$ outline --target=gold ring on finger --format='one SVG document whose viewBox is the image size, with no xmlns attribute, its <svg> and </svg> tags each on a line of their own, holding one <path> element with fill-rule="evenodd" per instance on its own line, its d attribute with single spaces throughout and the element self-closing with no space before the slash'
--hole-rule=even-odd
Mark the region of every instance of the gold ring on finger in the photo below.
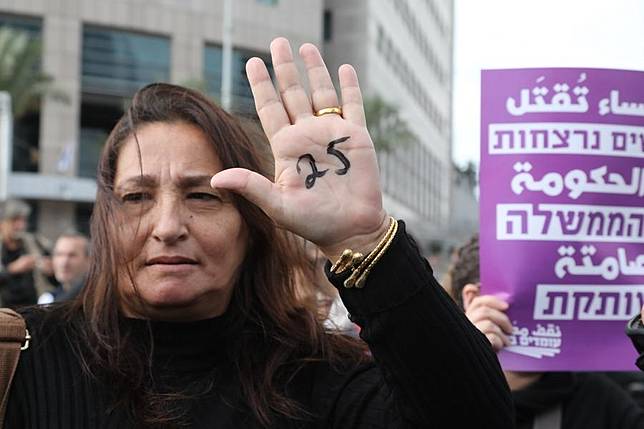
<svg viewBox="0 0 644 429">
<path fill-rule="evenodd" d="M 328 114 L 337 114 L 341 116 L 342 116 L 342 108 L 338 106 L 336 107 L 331 107 L 320 109 L 313 114 L 317 117 L 322 116 Z"/>
</svg>

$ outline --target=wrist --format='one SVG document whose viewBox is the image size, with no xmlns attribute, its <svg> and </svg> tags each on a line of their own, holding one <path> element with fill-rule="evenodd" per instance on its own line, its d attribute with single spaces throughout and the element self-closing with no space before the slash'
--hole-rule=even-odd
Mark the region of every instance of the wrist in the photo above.
<svg viewBox="0 0 644 429">
<path fill-rule="evenodd" d="M 339 260 L 344 250 L 349 249 L 355 252 L 359 252 L 366 255 L 373 251 L 383 239 L 386 235 L 390 225 L 390 219 L 388 215 L 383 212 L 382 217 L 378 226 L 374 231 L 368 233 L 355 235 L 331 246 L 320 247 L 320 249 L 325 256 L 330 260 L 332 264 Z"/>
</svg>

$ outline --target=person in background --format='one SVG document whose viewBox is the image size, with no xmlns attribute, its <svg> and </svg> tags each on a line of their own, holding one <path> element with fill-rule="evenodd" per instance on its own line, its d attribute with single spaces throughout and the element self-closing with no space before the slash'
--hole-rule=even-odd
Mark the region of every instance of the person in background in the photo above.
<svg viewBox="0 0 644 429">
<path fill-rule="evenodd" d="M 603 374 L 597 373 L 553 372 L 529 372 L 503 371 L 511 389 L 516 409 L 517 429 L 629 429 L 644 428 L 644 412 L 630 396 L 615 383 Z M 508 336 L 512 331 L 512 324 L 506 314 L 510 304 L 496 296 L 480 294 L 479 246 L 478 235 L 458 250 L 457 257 L 450 271 L 452 296 L 473 324 L 486 335 L 495 351 L 499 351 L 510 343 Z"/>
<path fill-rule="evenodd" d="M 61 285 L 51 292 L 46 292 L 39 297 L 38 304 L 47 304 L 55 302 L 60 302 L 75 298 L 83 287 L 89 266 L 89 241 L 87 237 L 82 234 L 75 232 L 63 234 L 59 236 L 54 246 L 52 261 L 54 276 Z"/>
<path fill-rule="evenodd" d="M 52 283 L 56 280 L 52 277 L 53 271 L 51 261 L 47 254 L 47 246 L 43 244 L 43 239 L 27 232 L 28 218 L 31 211 L 30 206 L 20 200 L 8 200 L 0 205 L 0 295 L 3 305 L 14 309 L 23 306 L 36 304 L 38 295 L 53 289 Z"/>
<path fill-rule="evenodd" d="M 644 371 L 644 324 L 642 323 L 644 320 L 644 306 L 643 306 L 640 313 L 635 316 L 628 322 L 627 327 L 627 333 L 633 342 L 635 348 L 639 355 L 635 363 L 641 371 Z"/>
</svg>

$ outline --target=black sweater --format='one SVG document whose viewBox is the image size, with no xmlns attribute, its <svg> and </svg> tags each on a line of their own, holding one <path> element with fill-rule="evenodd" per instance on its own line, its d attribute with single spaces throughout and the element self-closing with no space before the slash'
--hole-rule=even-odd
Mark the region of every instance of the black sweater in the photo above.
<svg viewBox="0 0 644 429">
<path fill-rule="evenodd" d="M 405 232 L 403 223 L 391 247 L 372 272 L 364 289 L 343 289 L 341 277 L 330 275 L 332 282 L 340 288 L 341 295 L 355 322 L 362 327 L 361 336 L 369 345 L 375 362 L 345 370 L 330 367 L 327 363 L 311 363 L 295 374 L 286 386 L 286 394 L 300 403 L 309 413 L 305 420 L 282 419 L 274 422 L 274 428 L 453 428 L 504 429 L 514 427 L 511 397 L 495 355 L 486 338 L 473 327 L 433 278 L 429 267 Z M 26 314 L 33 339 L 30 347 L 21 357 L 11 392 L 5 423 L 7 428 L 127 428 L 133 426 L 122 409 L 112 407 L 113 393 L 109 384 L 84 375 L 70 345 L 74 338 L 65 322 L 50 316 L 46 324 L 42 323 L 42 311 Z M 206 386 L 203 394 L 186 405 L 192 428 L 256 428 L 252 414 L 242 401 L 231 362 L 226 358 L 222 329 L 224 317 L 186 323 L 151 322 L 155 350 L 151 374 L 158 379 L 191 380 Z M 146 321 L 128 319 L 124 322 L 134 333 L 147 331 L 148 325 Z"/>
</svg>

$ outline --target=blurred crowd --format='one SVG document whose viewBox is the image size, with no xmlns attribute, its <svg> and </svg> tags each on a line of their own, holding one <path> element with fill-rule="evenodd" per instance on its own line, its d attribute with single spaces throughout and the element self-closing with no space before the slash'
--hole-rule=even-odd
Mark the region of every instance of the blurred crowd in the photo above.
<svg viewBox="0 0 644 429">
<path fill-rule="evenodd" d="M 26 202 L 19 200 L 6 200 L 0 207 L 0 297 L 2 306 L 14 309 L 35 304 L 47 304 L 68 300 L 77 296 L 83 285 L 89 266 L 89 239 L 82 234 L 74 231 L 64 232 L 52 243 L 44 237 L 28 231 L 28 222 L 31 211 L 30 207 Z"/>
</svg>

